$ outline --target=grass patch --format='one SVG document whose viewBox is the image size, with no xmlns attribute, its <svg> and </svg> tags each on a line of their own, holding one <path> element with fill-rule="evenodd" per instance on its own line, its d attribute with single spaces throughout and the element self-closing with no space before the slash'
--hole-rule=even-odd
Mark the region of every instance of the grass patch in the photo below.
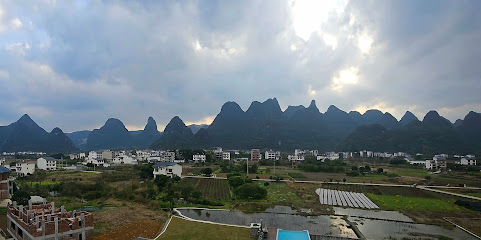
<svg viewBox="0 0 481 240">
<path fill-rule="evenodd" d="M 293 178 L 298 179 L 306 179 L 307 177 L 301 173 L 297 172 L 289 172 L 288 175 Z"/>
<path fill-rule="evenodd" d="M 383 210 L 418 210 L 441 211 L 447 212 L 450 211 L 461 211 L 465 209 L 456 205 L 448 200 L 444 200 L 428 198 L 410 197 L 401 196 L 397 195 L 396 196 L 390 195 L 377 195 L 366 193 L 366 197 L 367 196 Z"/>
<path fill-rule="evenodd" d="M 255 239 L 250 236 L 250 229 L 246 228 L 226 226 L 214 224 L 196 222 L 192 221 L 185 220 L 177 217 L 173 217 L 165 233 L 155 240 L 163 240 L 171 239 L 184 240 L 222 240 L 226 239 L 235 240 L 251 240 Z"/>
<path fill-rule="evenodd" d="M 297 196 L 294 190 L 291 188 L 285 183 L 279 183 L 271 182 L 266 188 L 268 192 L 266 201 L 272 203 L 289 204 L 293 204 L 297 206 L 302 205 L 303 202 L 302 199 Z M 260 186 L 264 187 L 264 182 L 257 182 Z"/>
</svg>

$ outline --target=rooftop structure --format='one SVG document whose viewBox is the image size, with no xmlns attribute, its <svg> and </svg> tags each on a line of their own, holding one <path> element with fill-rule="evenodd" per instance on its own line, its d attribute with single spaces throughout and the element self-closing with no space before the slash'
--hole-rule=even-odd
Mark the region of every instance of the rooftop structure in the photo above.
<svg viewBox="0 0 481 240">
<path fill-rule="evenodd" d="M 48 204 L 44 198 L 42 204 L 33 205 L 31 199 L 28 206 L 18 205 L 15 201 L 7 206 L 7 230 L 14 239 L 21 240 L 67 239 L 89 240 L 93 239 L 94 223 L 92 214 L 88 212 L 82 211 L 77 212 L 73 211 L 67 212 L 62 205 L 60 209 L 56 209 L 54 202 Z"/>
</svg>

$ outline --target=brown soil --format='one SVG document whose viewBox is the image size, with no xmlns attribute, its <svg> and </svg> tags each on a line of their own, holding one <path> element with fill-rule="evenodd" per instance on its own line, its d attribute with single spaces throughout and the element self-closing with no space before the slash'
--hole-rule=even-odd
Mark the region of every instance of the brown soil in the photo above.
<svg viewBox="0 0 481 240">
<path fill-rule="evenodd" d="M 115 205 L 120 206 L 113 209 L 102 211 L 97 212 L 93 212 L 94 218 L 95 235 L 101 235 L 104 237 L 108 237 L 110 233 L 116 234 L 116 230 L 123 229 L 123 227 L 136 222 L 149 220 L 160 223 L 161 225 L 165 222 L 167 218 L 167 214 L 161 210 L 154 210 L 154 208 L 144 205 L 137 204 L 131 203 L 124 203 L 109 199 L 105 204 L 111 205 Z M 144 225 L 137 225 L 141 231 L 149 231 L 148 228 L 140 227 Z"/>
<path fill-rule="evenodd" d="M 149 219 L 143 219 L 131 223 L 124 226 L 120 228 L 99 236 L 95 236 L 93 240 L 130 240 L 135 238 L 140 237 L 151 239 L 158 235 L 161 231 L 164 223 L 162 222 Z"/>
</svg>

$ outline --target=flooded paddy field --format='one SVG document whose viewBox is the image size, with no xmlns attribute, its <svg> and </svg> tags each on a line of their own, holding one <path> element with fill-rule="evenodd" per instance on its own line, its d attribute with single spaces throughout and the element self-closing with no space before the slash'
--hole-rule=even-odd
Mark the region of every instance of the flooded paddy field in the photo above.
<svg viewBox="0 0 481 240">
<path fill-rule="evenodd" d="M 317 235 L 350 238 L 359 238 L 349 224 L 353 223 L 366 239 L 438 239 L 441 237 L 447 237 L 447 239 L 477 239 L 458 228 L 444 228 L 439 226 L 413 223 L 412 219 L 396 211 L 368 210 L 334 207 L 335 215 L 306 216 L 300 215 L 298 211 L 286 206 L 274 206 L 266 209 L 264 212 L 254 213 L 247 213 L 236 210 L 224 210 L 190 209 L 185 208 L 177 210 L 183 215 L 189 218 L 220 223 L 249 226 L 250 223 L 261 222 L 267 225 L 268 228 L 278 228 L 288 230 L 308 230 L 311 235 Z"/>
</svg>

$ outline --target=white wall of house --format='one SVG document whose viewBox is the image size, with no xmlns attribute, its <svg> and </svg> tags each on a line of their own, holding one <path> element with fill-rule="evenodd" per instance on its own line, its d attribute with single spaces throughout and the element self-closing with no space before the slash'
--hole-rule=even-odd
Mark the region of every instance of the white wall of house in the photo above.
<svg viewBox="0 0 481 240">
<path fill-rule="evenodd" d="M 49 171 L 56 170 L 57 168 L 56 160 L 52 158 L 40 158 L 38 159 L 37 160 L 37 168 L 42 170 Z"/>
<path fill-rule="evenodd" d="M 35 163 L 31 162 L 33 163 L 21 162 L 23 163 L 17 163 L 16 166 L 16 171 L 18 175 L 23 176 L 30 175 L 34 173 L 35 171 Z"/>
<path fill-rule="evenodd" d="M 476 165 L 476 159 L 468 158 L 461 158 L 460 164 L 463 165 L 473 166 Z"/>
<path fill-rule="evenodd" d="M 114 158 L 113 161 L 114 164 L 130 164 L 134 165 L 138 163 L 137 160 L 130 156 L 128 156 L 122 155 L 124 156 L 119 156 Z"/>
<path fill-rule="evenodd" d="M 164 175 L 170 177 L 176 176 L 181 177 L 182 171 L 182 166 L 178 164 L 176 164 L 172 166 L 168 166 L 154 167 L 153 175 L 154 173 L 154 179 L 159 175 Z"/>
</svg>

